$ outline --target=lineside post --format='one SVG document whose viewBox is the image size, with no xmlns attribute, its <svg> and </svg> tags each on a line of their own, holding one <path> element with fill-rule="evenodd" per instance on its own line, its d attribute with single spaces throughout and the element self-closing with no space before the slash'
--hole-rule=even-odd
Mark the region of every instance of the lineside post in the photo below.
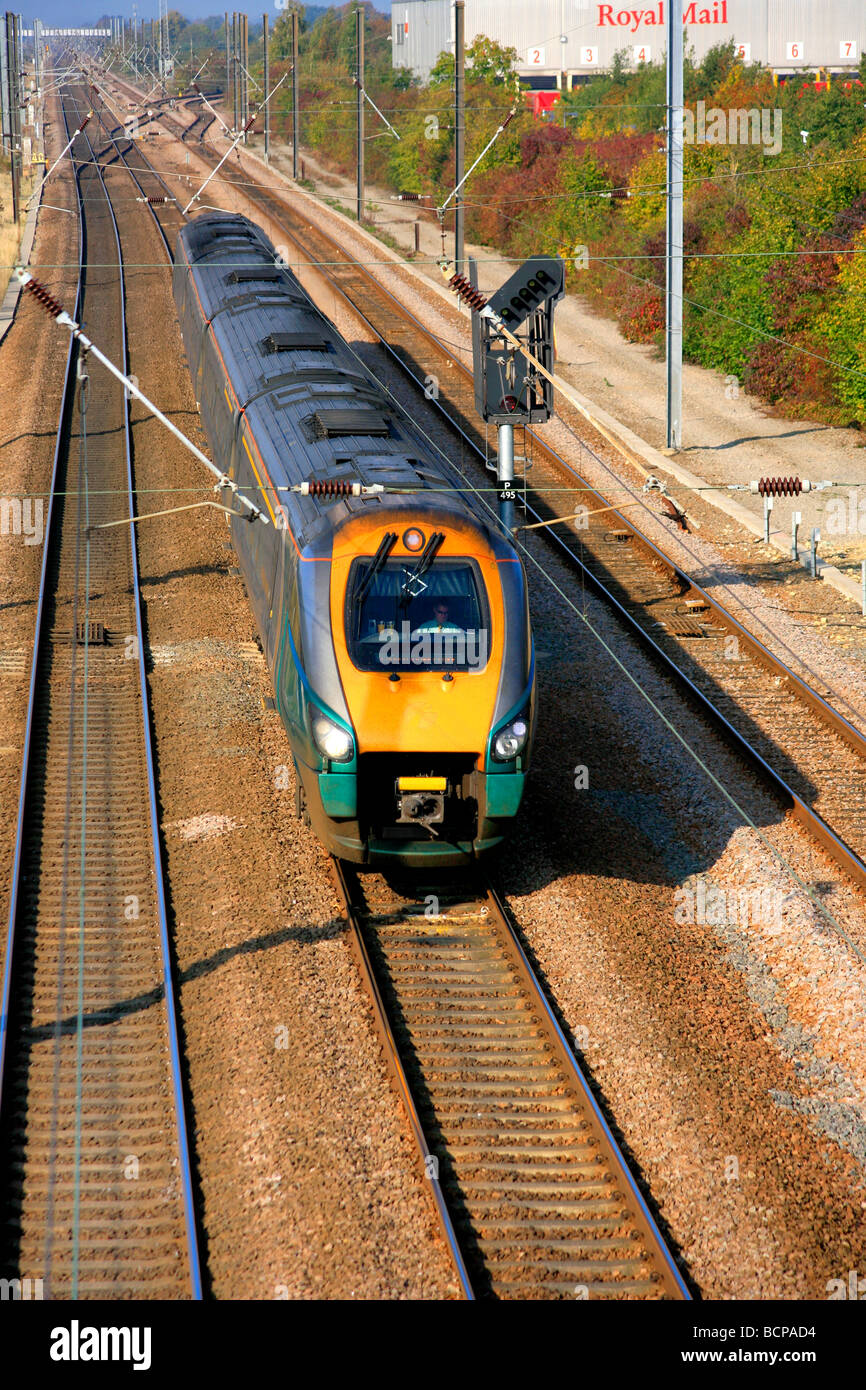
<svg viewBox="0 0 866 1390">
<path fill-rule="evenodd" d="M 225 31 L 225 88 L 223 98 L 225 106 L 226 112 L 228 112 L 228 108 L 230 77 L 230 26 L 229 13 L 224 11 Z"/>
<path fill-rule="evenodd" d="M 500 520 L 507 534 L 511 533 L 514 527 L 514 425 L 501 423 L 498 427 L 498 480 L 500 484 L 499 499 L 499 510 Z"/>
<path fill-rule="evenodd" d="M 0 30 L 0 127 L 2 127 L 2 150 L 6 154 L 11 147 L 11 107 L 8 64 L 8 45 L 6 24 Z"/>
<path fill-rule="evenodd" d="M 455 0 L 454 9 L 455 41 L 455 79 L 454 83 L 455 105 L 455 185 L 458 190 L 454 198 L 455 218 L 455 239 L 454 260 L 457 271 L 462 273 L 464 268 L 464 204 L 461 186 L 464 178 L 465 148 L 465 13 L 464 0 Z"/>
<path fill-rule="evenodd" d="M 356 33 L 357 61 L 356 76 L 357 98 L 357 218 L 359 225 L 363 219 L 364 203 L 364 34 L 364 8 L 360 4 L 356 10 Z"/>
<path fill-rule="evenodd" d="M 683 237 L 683 19 L 682 0 L 669 0 L 668 9 L 666 68 L 667 102 L 667 187 L 666 210 L 666 415 L 667 448 L 678 450 L 682 442 L 682 347 Z"/>
<path fill-rule="evenodd" d="M 299 76 L 298 72 L 299 20 L 297 9 L 293 9 L 291 18 L 292 32 L 292 88 L 293 132 L 293 177 L 296 181 L 298 177 L 299 123 Z"/>
<path fill-rule="evenodd" d="M 248 16 L 243 12 L 240 16 L 241 38 L 241 50 L 240 73 L 242 100 L 241 104 L 242 110 L 242 123 L 245 129 L 249 120 L 249 85 Z M 245 133 L 243 142 L 247 144 L 247 137 Z"/>
<path fill-rule="evenodd" d="M 263 13 L 263 78 L 265 103 L 264 112 L 265 119 L 264 128 L 264 155 L 265 163 L 269 164 L 270 126 L 270 111 L 268 100 L 270 92 L 269 73 L 269 20 L 268 13 Z"/>
<path fill-rule="evenodd" d="M 10 12 L 6 12 L 7 74 L 10 109 L 10 152 L 13 216 L 16 228 L 20 214 L 21 144 L 20 103 L 20 42 L 17 16 Z"/>
<path fill-rule="evenodd" d="M 232 17 L 232 105 L 233 117 L 232 126 L 233 132 L 237 131 L 239 127 L 238 54 L 238 26 L 239 16 L 238 12 L 233 12 Z"/>
</svg>

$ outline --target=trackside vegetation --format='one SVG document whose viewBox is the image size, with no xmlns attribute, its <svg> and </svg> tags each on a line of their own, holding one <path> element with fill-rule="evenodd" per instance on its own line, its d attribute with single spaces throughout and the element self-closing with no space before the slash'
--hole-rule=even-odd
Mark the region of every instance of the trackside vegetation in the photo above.
<svg viewBox="0 0 866 1390">
<path fill-rule="evenodd" d="M 866 427 L 866 58 L 857 73 L 829 82 L 812 73 L 778 85 L 768 70 L 738 61 L 733 44 L 715 46 L 698 64 L 685 34 L 685 350 L 687 359 L 724 373 L 783 413 Z M 663 62 L 630 70 L 621 54 L 610 72 L 593 77 L 536 116 L 515 75 L 516 53 L 480 36 L 466 48 L 466 167 L 478 155 L 512 107 L 517 113 L 466 187 L 466 237 L 519 259 L 533 253 L 562 253 L 568 260 L 568 289 L 583 296 L 594 311 L 615 319 L 627 340 L 662 346 L 664 333 L 665 77 Z M 368 182 L 395 192 L 417 193 L 436 206 L 453 188 L 453 56 L 443 52 L 424 86 L 392 65 L 390 20 L 367 3 L 365 13 L 366 89 L 401 138 L 397 140 L 368 106 L 366 164 Z M 355 162 L 355 21 L 353 5 L 300 13 L 300 127 L 302 144 L 337 172 L 351 175 Z M 290 58 L 290 15 L 283 11 L 272 30 L 272 81 L 280 79 Z M 290 82 L 273 99 L 272 129 L 276 140 L 291 137 Z M 221 74 L 220 32 L 214 25 L 207 38 L 194 34 L 189 61 L 198 63 L 210 44 L 214 71 Z M 260 30 L 251 43 L 253 73 L 261 81 Z M 172 13 L 182 55 L 186 22 Z"/>
</svg>

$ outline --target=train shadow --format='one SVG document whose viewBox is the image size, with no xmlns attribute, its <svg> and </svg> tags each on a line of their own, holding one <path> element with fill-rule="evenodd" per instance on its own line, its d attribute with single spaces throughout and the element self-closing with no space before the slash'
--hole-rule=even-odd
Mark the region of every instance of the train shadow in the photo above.
<svg viewBox="0 0 866 1390">
<path fill-rule="evenodd" d="M 672 688 L 648 642 L 611 613 L 610 601 L 595 593 L 594 578 L 625 611 L 635 607 L 633 598 L 594 548 L 590 576 L 580 571 L 580 538 L 568 532 L 574 557 L 540 539 L 536 531 L 524 547 L 538 659 L 539 718 L 533 766 L 524 803 L 510 842 L 512 846 L 539 826 L 542 850 L 534 874 L 536 886 L 585 869 L 601 877 L 672 885 L 711 867 L 738 827 L 752 823 L 764 829 L 784 821 L 791 799 L 737 747 L 712 711 L 731 711 L 732 697 L 701 660 L 657 628 L 653 637 L 686 677 Z M 461 443 L 440 428 L 433 437 L 474 486 L 490 487 L 493 477 L 473 451 L 485 451 L 484 433 L 464 388 L 436 380 L 439 402 L 459 420 L 468 442 Z M 798 797 L 811 805 L 819 789 L 779 743 L 739 705 L 735 717 L 736 731 Z M 354 340 L 352 349 L 404 406 L 415 395 L 413 422 L 425 430 L 429 444 L 432 426 L 417 403 L 417 386 L 393 383 L 394 372 L 383 375 L 380 346 Z M 428 369 L 401 345 L 397 355 L 418 382 L 429 381 Z M 701 814 L 682 816 L 683 788 L 693 783 Z M 564 510 L 541 499 L 532 502 L 541 517 L 549 519 Z M 709 591 L 729 582 L 699 569 L 696 577 Z M 787 575 L 784 563 L 767 570 L 764 579 L 782 583 Z M 515 866 L 513 848 L 502 856 L 507 881 Z M 687 681 L 699 686 L 703 699 L 688 690 Z M 533 875 L 521 853 L 521 874 Z M 659 604 L 665 597 L 664 584 L 656 583 Z M 646 608 L 652 621 L 652 597 Z"/>
</svg>

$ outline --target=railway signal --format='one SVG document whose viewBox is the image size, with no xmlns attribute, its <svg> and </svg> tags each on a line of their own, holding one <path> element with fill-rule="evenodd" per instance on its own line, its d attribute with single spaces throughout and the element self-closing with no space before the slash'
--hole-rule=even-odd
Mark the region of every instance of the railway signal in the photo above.
<svg viewBox="0 0 866 1390">
<path fill-rule="evenodd" d="M 451 278 L 450 285 L 472 308 L 486 311 L 472 315 L 475 405 L 483 420 L 498 426 L 498 475 L 500 483 L 500 518 L 509 531 L 513 525 L 514 481 L 514 424 L 542 423 L 550 418 L 553 408 L 552 370 L 554 357 L 553 309 L 564 293 L 564 265 L 560 258 L 534 257 L 524 263 L 488 301 L 471 282 L 457 272 Z M 476 279 L 476 264 L 470 261 L 470 277 Z M 541 364 L 548 375 L 539 372 L 535 363 Z"/>
<path fill-rule="evenodd" d="M 480 315 L 473 320 L 473 350 L 477 410 L 484 420 L 496 424 L 541 423 L 549 419 L 553 409 L 553 386 L 502 335 L 500 324 L 515 334 L 522 328 L 526 347 L 550 372 L 553 362 L 553 309 L 564 293 L 564 267 L 561 258 L 535 257 L 524 263 L 487 302 L 496 318 Z"/>
<path fill-rule="evenodd" d="M 554 373 L 529 346 L 512 332 L 502 313 L 462 275 L 457 272 L 453 263 L 442 257 L 437 263 L 455 294 L 473 310 L 473 335 L 480 332 L 477 322 L 488 322 L 512 349 L 529 363 L 543 380 L 558 391 L 601 436 L 647 480 L 645 490 L 664 490 L 635 452 L 619 438 L 580 401 L 568 383 Z M 505 504 L 514 502 L 513 487 L 504 487 L 499 517 L 511 530 L 512 509 Z M 700 523 L 672 499 L 665 497 L 666 506 L 674 509 L 679 525 L 691 524 L 700 529 Z M 500 457 L 499 478 L 503 483 L 513 478 L 513 471 L 508 473 L 509 459 L 507 452 L 504 460 Z M 497 301 L 505 312 L 519 312 L 515 305 L 502 304 L 501 298 L 512 284 L 511 280 L 498 292 Z M 512 427 L 510 464 L 513 470 L 513 424 Z M 532 291 L 533 286 L 526 284 L 522 288 Z M 508 448 L 508 435 L 504 440 Z"/>
</svg>

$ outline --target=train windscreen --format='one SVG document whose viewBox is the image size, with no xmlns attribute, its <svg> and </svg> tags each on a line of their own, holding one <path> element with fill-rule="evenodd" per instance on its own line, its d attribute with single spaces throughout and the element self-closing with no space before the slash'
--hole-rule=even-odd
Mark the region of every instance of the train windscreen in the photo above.
<svg viewBox="0 0 866 1390">
<path fill-rule="evenodd" d="M 489 614 L 483 580 L 475 562 L 467 558 L 437 559 L 420 575 L 417 561 L 410 559 L 390 560 L 377 567 L 373 556 L 355 560 L 349 577 L 346 611 L 346 631 L 349 654 L 356 668 L 368 671 L 401 671 L 480 670 L 486 666 L 490 648 Z"/>
</svg>

